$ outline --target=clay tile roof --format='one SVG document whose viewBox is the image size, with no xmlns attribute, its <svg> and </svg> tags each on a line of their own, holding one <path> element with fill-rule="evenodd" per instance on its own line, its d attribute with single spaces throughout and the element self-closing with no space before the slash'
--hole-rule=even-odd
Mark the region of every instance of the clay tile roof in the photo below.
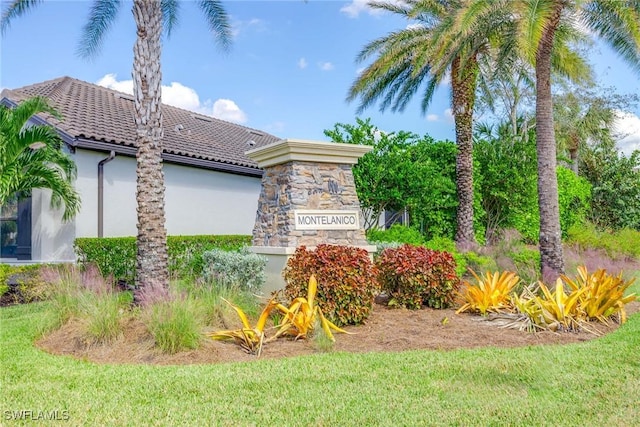
<svg viewBox="0 0 640 427">
<path fill-rule="evenodd" d="M 27 98 L 35 96 L 42 96 L 48 98 L 53 106 L 64 118 L 60 121 L 48 115 L 44 117 L 48 122 L 73 138 L 80 138 L 92 141 L 104 142 L 122 146 L 135 147 L 135 129 L 133 96 L 69 77 L 62 77 L 12 90 L 4 90 L 1 95 L 17 103 Z M 244 152 L 250 149 L 276 142 L 279 138 L 264 132 L 171 106 L 163 103 L 163 125 L 164 129 L 163 148 L 165 153 L 197 159 L 248 167 L 257 169 L 257 164 L 245 156 Z M 255 144 L 250 146 L 248 142 L 252 140 Z"/>
</svg>

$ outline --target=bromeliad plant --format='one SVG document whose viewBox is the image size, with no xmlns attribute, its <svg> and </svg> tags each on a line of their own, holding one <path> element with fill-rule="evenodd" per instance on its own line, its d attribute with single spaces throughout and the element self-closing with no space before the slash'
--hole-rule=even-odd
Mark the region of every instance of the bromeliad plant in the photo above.
<svg viewBox="0 0 640 427">
<path fill-rule="evenodd" d="M 249 353 L 260 356 L 264 344 L 283 336 L 293 336 L 296 340 L 301 338 L 305 339 L 312 333 L 319 324 L 329 340 L 335 341 L 331 331 L 350 333 L 338 327 L 326 318 L 319 306 L 314 304 L 317 291 L 317 282 L 313 274 L 309 280 L 307 298 L 299 297 L 294 299 L 289 308 L 283 305 L 273 298 L 267 303 L 260 316 L 255 327 L 252 327 L 247 316 L 241 308 L 222 298 L 228 304 L 235 310 L 242 322 L 243 328 L 235 330 L 226 330 L 215 332 L 208 335 L 215 340 L 233 340 Z M 274 327 L 279 329 L 274 336 L 267 337 L 265 331 L 267 321 L 275 308 L 282 314 L 281 322 Z"/>
<path fill-rule="evenodd" d="M 511 294 L 515 286 L 519 283 L 520 279 L 515 273 L 506 271 L 501 274 L 497 271 L 493 273 L 487 272 L 480 278 L 473 270 L 469 270 L 477 280 L 477 284 L 471 284 L 467 281 L 463 281 L 463 290 L 458 293 L 458 297 L 465 303 L 455 312 L 459 313 L 467 311 L 478 312 L 484 316 L 489 312 L 511 311 L 512 307 Z"/>
<path fill-rule="evenodd" d="M 326 318 L 319 306 L 314 304 L 317 291 L 317 281 L 314 275 L 311 275 L 309 280 L 307 298 L 299 297 L 294 299 L 288 308 L 281 304 L 277 304 L 277 308 L 282 312 L 284 316 L 283 320 L 275 337 L 286 335 L 293 336 L 296 340 L 300 338 L 307 338 L 308 334 L 314 330 L 315 325 L 319 322 L 325 334 L 331 341 L 335 341 L 331 330 L 344 333 L 349 333 L 334 324 Z"/>
<path fill-rule="evenodd" d="M 578 268 L 578 275 L 574 281 L 565 275 L 561 276 L 563 281 L 573 290 L 584 289 L 586 290 L 580 295 L 579 302 L 580 307 L 589 320 L 598 320 L 606 324 L 610 318 L 616 315 L 620 323 L 626 322 L 626 312 L 624 308 L 625 304 L 635 300 L 637 295 L 631 294 L 625 297 L 625 292 L 633 283 L 635 278 L 625 282 L 620 273 L 618 276 L 609 275 L 604 269 L 600 269 L 595 272 L 590 274 L 584 265 Z"/>
<path fill-rule="evenodd" d="M 260 356 L 263 345 L 266 339 L 264 330 L 271 311 L 279 304 L 272 298 L 263 310 L 255 327 L 251 327 L 248 318 L 242 309 L 223 298 L 221 298 L 236 311 L 242 322 L 243 328 L 236 330 L 227 330 L 219 331 L 208 335 L 215 340 L 226 340 L 233 339 L 248 353 Z"/>
</svg>

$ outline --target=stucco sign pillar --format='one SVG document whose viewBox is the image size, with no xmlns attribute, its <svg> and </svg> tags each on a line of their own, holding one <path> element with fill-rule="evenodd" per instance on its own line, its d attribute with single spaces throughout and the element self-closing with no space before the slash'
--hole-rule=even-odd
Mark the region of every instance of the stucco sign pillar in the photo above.
<svg viewBox="0 0 640 427">
<path fill-rule="evenodd" d="M 376 248 L 367 244 L 363 224 L 363 218 L 356 192 L 351 166 L 373 147 L 360 145 L 288 139 L 245 152 L 247 156 L 258 163 L 264 172 L 252 240 L 252 251 L 268 257 L 266 291 L 284 288 L 282 272 L 288 258 L 300 246 L 314 247 L 321 243 L 357 246 L 373 252 Z"/>
</svg>

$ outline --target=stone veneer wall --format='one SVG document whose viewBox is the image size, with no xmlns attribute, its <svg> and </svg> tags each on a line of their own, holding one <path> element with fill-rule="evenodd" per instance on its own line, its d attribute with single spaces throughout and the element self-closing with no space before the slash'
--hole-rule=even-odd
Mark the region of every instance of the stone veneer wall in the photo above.
<svg viewBox="0 0 640 427">
<path fill-rule="evenodd" d="M 305 162 L 300 161 L 291 161 L 286 163 L 267 167 L 262 179 L 262 189 L 259 199 L 252 244 L 256 246 L 284 247 L 315 246 L 322 243 L 346 245 L 368 245 L 362 226 L 357 230 L 295 230 L 294 211 L 299 209 L 328 210 L 357 210 L 361 225 L 363 219 L 358 200 L 351 165 L 347 164 Z"/>
</svg>

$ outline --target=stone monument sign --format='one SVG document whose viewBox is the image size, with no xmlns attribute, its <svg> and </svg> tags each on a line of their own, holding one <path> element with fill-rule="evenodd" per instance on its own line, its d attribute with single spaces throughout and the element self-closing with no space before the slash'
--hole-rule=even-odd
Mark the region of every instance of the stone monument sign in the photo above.
<svg viewBox="0 0 640 427">
<path fill-rule="evenodd" d="M 362 225 L 363 220 L 351 168 L 361 156 L 372 150 L 371 146 L 288 139 L 245 152 L 247 156 L 257 162 L 264 172 L 253 234 L 251 251 L 268 257 L 266 291 L 284 288 L 282 272 L 288 258 L 300 246 L 314 247 L 321 243 L 357 246 L 373 252 L 376 246 L 368 246 Z"/>
</svg>

